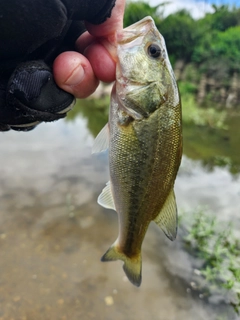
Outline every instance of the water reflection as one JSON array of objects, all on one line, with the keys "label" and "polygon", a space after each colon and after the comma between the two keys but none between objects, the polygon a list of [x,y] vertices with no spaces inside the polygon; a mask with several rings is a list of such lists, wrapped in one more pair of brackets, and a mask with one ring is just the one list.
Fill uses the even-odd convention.
[{"label": "water reflection", "polygon": [[[227,120],[227,130],[213,129],[206,127],[201,127],[194,125],[183,125],[184,150],[184,154],[181,167],[176,182],[176,193],[179,206],[182,211],[189,210],[201,206],[208,208],[219,217],[224,220],[229,220],[233,218],[236,220],[236,224],[240,226],[239,218],[240,206],[240,178],[238,174],[240,171],[240,154],[239,150],[240,132],[240,114],[233,114],[229,113]],[[83,116],[91,133],[94,137],[98,133],[108,120],[108,104],[104,101],[98,100],[90,100],[86,102],[79,101],[74,112],[74,114],[70,113],[71,120],[79,116]]]},{"label": "water reflection", "polygon": [[73,110],[70,112],[68,114],[66,121],[74,121],[78,116],[82,117],[87,120],[87,129],[88,127],[90,133],[95,137],[100,131],[108,121],[108,108],[110,99],[109,96],[101,99],[92,99],[78,100]]},{"label": "water reflection", "polygon": [[[150,228],[143,245],[143,284],[139,290],[126,281],[120,262],[102,264],[99,259],[116,237],[118,228],[116,214],[97,205],[96,198],[107,180],[106,154],[99,157],[91,157],[93,138],[107,121],[107,108],[92,109],[93,104],[91,100],[88,105],[74,108],[75,117],[70,113],[68,120],[49,124],[42,124],[33,131],[28,133],[8,132],[0,135],[1,154],[0,161],[0,320],[15,319],[48,319],[73,320],[104,319],[134,320],[138,319],[169,320],[181,319],[190,320],[216,319],[219,314],[225,314],[228,320],[236,319],[231,310],[223,306],[213,306],[193,295],[187,290],[191,275],[191,264],[185,253],[178,248],[178,241],[166,244],[164,235],[154,226]],[[221,213],[226,212],[225,218],[236,219],[237,201],[239,194],[239,181],[233,182],[231,176],[225,168],[214,169],[210,174],[198,163],[185,157],[176,184],[176,190],[179,207],[191,209],[198,204],[207,203]]]},{"label": "water reflection", "polygon": [[[191,125],[187,125],[183,123],[184,154],[189,158],[193,160],[200,160],[202,165],[211,171],[216,167],[226,167],[232,174],[236,174],[240,172],[240,154],[239,150],[240,132],[240,113],[229,112],[226,123],[227,130],[221,129],[213,129],[208,127],[198,126],[193,124]],[[106,100],[100,100],[92,99],[81,101],[80,99],[73,111],[69,113],[67,121],[73,121],[76,117],[81,116],[87,120],[87,126],[92,135],[96,136],[108,120],[108,110],[109,100],[107,97]]]},{"label": "water reflection", "polygon": [[209,172],[208,168],[202,166],[202,161],[193,161],[185,156],[183,156],[182,162],[176,182],[175,188],[179,207],[181,211],[192,211],[198,207],[206,208],[206,211],[209,211],[216,215],[219,220],[227,222],[228,221],[234,221],[234,227],[239,233],[240,221],[240,176],[235,177],[229,172],[227,168],[215,167]]},{"label": "water reflection", "polygon": [[227,167],[232,174],[236,174],[240,172],[240,153],[238,152],[239,148],[240,134],[240,114],[233,114],[229,113],[226,123],[228,129],[226,130],[207,128],[209,127],[199,127],[193,124],[183,126],[184,148],[184,154],[189,158],[195,160],[201,160],[202,165],[211,170],[215,167]]}]

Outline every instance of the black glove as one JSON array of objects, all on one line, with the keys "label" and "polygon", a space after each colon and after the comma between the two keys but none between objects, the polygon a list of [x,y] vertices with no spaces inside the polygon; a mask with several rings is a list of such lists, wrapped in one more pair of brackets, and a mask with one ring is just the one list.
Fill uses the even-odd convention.
[{"label": "black glove", "polygon": [[11,129],[25,131],[32,129],[41,121],[52,121],[64,117],[74,104],[74,97],[57,86],[53,78],[51,67],[54,60],[61,52],[74,49],[75,40],[85,31],[83,20],[97,24],[104,22],[110,16],[115,0],[30,0],[1,0],[0,5],[0,117],[0,131],[5,131]]}]

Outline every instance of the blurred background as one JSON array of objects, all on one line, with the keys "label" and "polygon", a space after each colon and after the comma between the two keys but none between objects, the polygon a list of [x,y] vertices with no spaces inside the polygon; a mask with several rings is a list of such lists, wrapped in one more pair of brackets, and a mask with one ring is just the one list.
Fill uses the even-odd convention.
[{"label": "blurred background", "polygon": [[127,3],[124,24],[129,25],[148,15],[153,17],[166,42],[170,59],[178,82],[182,99],[184,154],[175,189],[179,212],[179,228],[177,240],[171,243],[154,224],[150,226],[143,245],[143,281],[140,288],[133,287],[124,276],[121,262],[101,263],[100,258],[117,237],[118,225],[116,213],[99,206],[95,200],[108,180],[108,153],[91,156],[91,148],[95,137],[107,121],[111,86],[102,83],[94,95],[85,100],[79,100],[66,119],[50,124],[41,124],[31,132],[7,132],[0,135],[1,152],[0,159],[0,320],[111,319],[195,320],[207,319],[212,320],[239,319],[240,293],[240,245],[239,240],[240,212],[240,1],[162,1],[152,0],[147,2],[134,1]]}]

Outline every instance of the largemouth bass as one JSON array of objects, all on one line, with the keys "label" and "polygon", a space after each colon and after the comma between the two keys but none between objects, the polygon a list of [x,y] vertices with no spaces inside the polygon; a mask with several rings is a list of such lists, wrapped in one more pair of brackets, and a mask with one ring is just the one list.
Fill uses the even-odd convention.
[{"label": "largemouth bass", "polygon": [[102,261],[120,260],[124,262],[123,268],[129,280],[136,286],[140,286],[142,265],[141,250],[142,243],[150,222],[154,220],[170,240],[175,240],[177,231],[177,209],[174,192],[174,183],[181,160],[182,150],[181,104],[178,89],[168,56],[164,40],[162,36],[157,29],[151,17],[147,17],[142,20],[126,28],[117,35],[117,60],[116,81],[112,89],[109,122],[97,136],[92,152],[99,152],[109,147],[110,181],[99,196],[98,203],[104,207],[116,210],[118,214],[119,226],[118,238],[102,257]]}]

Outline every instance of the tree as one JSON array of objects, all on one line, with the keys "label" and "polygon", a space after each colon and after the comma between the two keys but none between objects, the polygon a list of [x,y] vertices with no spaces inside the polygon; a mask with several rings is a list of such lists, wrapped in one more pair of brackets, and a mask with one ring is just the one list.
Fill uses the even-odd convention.
[{"label": "tree", "polygon": [[197,34],[195,26],[196,22],[186,10],[181,10],[176,13],[172,14],[167,17],[160,23],[159,27],[160,33],[164,36],[167,46],[169,54],[173,59],[171,60],[176,60],[180,59],[188,62],[191,60],[191,56],[193,52],[193,49],[196,43],[197,38]]},{"label": "tree", "polygon": [[213,5],[214,13],[210,14],[206,14],[206,15],[202,20],[201,18],[202,26],[206,31],[209,30],[213,30],[224,31],[231,27],[235,26],[240,25],[240,9],[238,9],[234,7],[231,9],[226,5],[219,6]]},{"label": "tree", "polygon": [[147,16],[151,16],[154,20],[157,26],[159,24],[162,19],[162,12],[158,9],[162,6],[166,4],[166,2],[163,3],[153,7],[150,6],[147,2],[143,1],[139,1],[135,2],[128,2],[126,6],[124,17],[124,27],[126,27],[142,19]]},{"label": "tree", "polygon": [[205,71],[213,73],[214,70],[218,69],[223,72],[224,69],[228,74],[232,74],[236,71],[240,72],[240,63],[239,65],[240,58],[240,26],[234,26],[236,27],[231,27],[224,31],[216,31],[210,34],[209,32],[206,36],[202,38],[199,44],[195,47],[193,55],[193,61],[197,63],[202,65]]}]

